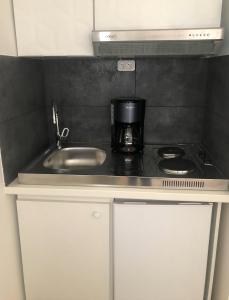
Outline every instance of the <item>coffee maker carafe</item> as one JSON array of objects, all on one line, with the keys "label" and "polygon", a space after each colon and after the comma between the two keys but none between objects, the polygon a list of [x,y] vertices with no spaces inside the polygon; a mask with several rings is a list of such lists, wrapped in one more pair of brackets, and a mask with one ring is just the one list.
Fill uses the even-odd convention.
[{"label": "coffee maker carafe", "polygon": [[138,152],[142,150],[144,146],[144,142],[143,138],[144,132],[144,126],[145,104],[145,100],[138,98],[118,98],[111,100],[111,146],[113,151],[127,153],[133,153]]}]

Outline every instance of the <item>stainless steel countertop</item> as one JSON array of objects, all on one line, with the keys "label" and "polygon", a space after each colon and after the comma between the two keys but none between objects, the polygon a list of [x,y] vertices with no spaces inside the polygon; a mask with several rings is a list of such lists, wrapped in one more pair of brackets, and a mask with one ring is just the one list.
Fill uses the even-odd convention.
[{"label": "stainless steel countertop", "polygon": [[[214,166],[205,166],[198,155],[202,146],[198,145],[180,145],[186,152],[185,158],[193,160],[197,167],[195,171],[188,175],[181,176],[177,175],[165,175],[158,167],[158,163],[161,158],[157,155],[158,148],[167,145],[146,145],[143,152],[138,154],[127,154],[113,153],[109,145],[89,145],[105,150],[107,155],[106,159],[103,165],[98,167],[83,167],[73,171],[47,169],[43,166],[43,162],[50,154],[54,149],[51,147],[32,162],[25,169],[19,173],[19,183],[24,184],[32,184],[65,185],[72,186],[76,185],[97,186],[128,187],[154,188],[171,189],[217,190],[228,190],[229,180]],[[84,144],[68,145],[69,146],[88,146]]]}]

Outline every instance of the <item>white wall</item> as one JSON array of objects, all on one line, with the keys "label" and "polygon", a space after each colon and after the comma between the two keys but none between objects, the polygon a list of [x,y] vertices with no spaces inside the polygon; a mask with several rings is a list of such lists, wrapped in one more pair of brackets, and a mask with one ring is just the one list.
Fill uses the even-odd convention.
[{"label": "white wall", "polygon": [[222,17],[222,25],[225,29],[225,36],[222,49],[221,50],[220,55],[229,55],[229,0],[223,0]]},{"label": "white wall", "polygon": [[4,187],[2,172],[1,155],[0,158],[0,300],[23,300],[24,298],[23,285],[21,267],[19,242],[17,225],[16,212],[16,207],[15,198],[12,196],[8,196],[4,195],[3,190],[3,185]]},{"label": "white wall", "polygon": [[10,55],[14,56],[17,55],[16,45],[15,36],[14,22],[13,15],[12,0],[0,0],[0,55]]},{"label": "white wall", "polygon": [[213,295],[212,300],[228,300],[229,298],[229,206],[228,204],[223,206],[221,222],[220,228],[219,243],[217,255],[216,266],[215,277],[213,289]]}]

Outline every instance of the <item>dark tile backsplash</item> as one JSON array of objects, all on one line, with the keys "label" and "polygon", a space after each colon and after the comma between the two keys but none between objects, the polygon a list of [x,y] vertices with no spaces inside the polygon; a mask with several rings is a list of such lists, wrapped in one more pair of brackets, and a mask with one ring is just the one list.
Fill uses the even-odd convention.
[{"label": "dark tile backsplash", "polygon": [[133,96],[135,92],[135,72],[117,72],[117,60],[85,59],[60,59],[58,60],[43,61],[43,64],[45,76],[46,98],[49,104],[53,101],[62,106],[89,106],[93,107],[98,106],[106,106],[111,98],[123,96]]},{"label": "dark tile backsplash", "polygon": [[7,184],[16,177],[18,172],[49,144],[54,142],[55,132],[52,122],[51,104],[54,100],[58,104],[61,128],[66,127],[70,128],[69,142],[95,143],[110,143],[110,99],[116,97],[138,96],[146,99],[145,138],[145,143],[199,143],[203,141],[222,169],[229,175],[229,133],[228,129],[229,111],[229,86],[227,82],[229,75],[229,57],[205,59],[201,58],[146,58],[136,59],[136,72],[117,72],[117,59],[78,58],[32,59],[13,58],[0,56],[0,140],[5,180]]},{"label": "dark tile backsplash", "polygon": [[41,87],[42,78],[43,76],[42,69],[39,62],[31,60],[30,61],[16,58],[0,56],[0,123],[20,116],[28,113],[35,110],[45,106],[43,89]]},{"label": "dark tile backsplash", "polygon": [[45,114],[45,105],[43,89],[43,71],[40,62],[35,60],[0,56],[0,144],[4,174],[6,184],[10,183],[17,175],[18,171],[22,169],[27,164],[40,152],[48,145],[47,124]]},{"label": "dark tile backsplash", "polygon": [[[98,142],[110,142],[110,99],[116,97],[138,96],[146,99],[145,143],[172,143],[184,142],[189,143],[201,141],[204,113],[207,72],[207,60],[198,58],[150,58],[150,59],[136,59],[136,72],[117,72],[117,59],[72,59],[44,60],[43,65],[45,77],[45,84],[46,100],[49,106],[54,100],[58,105],[64,126],[70,127],[71,133],[68,141],[75,142],[93,141]],[[54,136],[53,127],[51,123],[51,111],[48,107],[50,140]]]},{"label": "dark tile backsplash", "polygon": [[45,109],[44,108],[35,110],[29,113],[1,124],[0,127],[1,140],[5,142],[1,142],[1,151],[3,163],[5,181],[7,185],[9,183],[17,176],[18,171],[21,170],[48,146],[48,141],[47,128],[45,114]]},{"label": "dark tile backsplash", "polygon": [[79,106],[74,110],[70,107],[63,107],[62,114],[63,112],[63,119],[64,123],[67,127],[71,129],[70,134],[70,140],[78,142],[78,141],[82,142],[99,143],[106,143],[110,141],[110,111],[108,106],[98,106],[94,107],[84,106]]},{"label": "dark tile backsplash", "polygon": [[202,131],[204,116],[204,109],[199,107],[148,107],[146,111],[145,126],[145,142],[149,144],[153,143],[157,144],[170,143],[200,143],[202,136]]},{"label": "dark tile backsplash", "polygon": [[198,106],[203,107],[205,104],[205,98],[207,74],[207,59],[179,58],[153,58],[147,59],[137,60],[136,65],[137,65],[136,78],[136,92],[137,96],[147,99],[147,106],[165,106],[171,106],[175,107],[180,106],[184,107],[191,106]]},{"label": "dark tile backsplash", "polygon": [[208,85],[207,92],[207,106],[205,124],[205,128],[203,138],[203,143],[205,144],[213,158],[218,165],[227,176],[229,176],[229,86],[228,82],[229,74],[229,56],[223,56],[221,57],[213,58],[209,59]]},{"label": "dark tile backsplash", "polygon": [[74,142],[110,142],[110,117],[109,102],[111,98],[125,96],[134,96],[135,92],[135,72],[117,72],[117,60],[87,59],[55,59],[53,60],[44,60],[43,65],[45,77],[45,83],[46,99],[48,107],[47,110],[49,122],[49,130],[50,140],[52,140],[54,135],[53,127],[51,121],[50,115],[52,102],[55,101],[60,112],[60,117],[64,126],[70,128],[69,142]]}]

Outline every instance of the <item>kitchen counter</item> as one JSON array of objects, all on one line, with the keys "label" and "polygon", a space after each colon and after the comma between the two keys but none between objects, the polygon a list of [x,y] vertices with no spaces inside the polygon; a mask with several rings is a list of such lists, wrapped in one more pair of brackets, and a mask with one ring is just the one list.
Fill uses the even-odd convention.
[{"label": "kitchen counter", "polygon": [[99,202],[112,202],[114,198],[129,199],[135,199],[166,201],[195,202],[229,203],[229,191],[215,191],[181,190],[170,190],[146,188],[133,188],[135,187],[127,188],[106,187],[80,186],[68,186],[36,185],[26,185],[18,183],[17,179],[8,186],[3,189],[6,194],[17,195],[18,197],[38,199],[42,200],[47,198],[51,201],[78,201],[87,202],[90,197],[90,201]]},{"label": "kitchen counter", "polygon": [[[57,186],[61,185],[72,186],[86,186],[120,188],[124,187],[166,189],[175,189],[184,190],[188,189],[199,190],[228,190],[228,181],[218,169],[214,166],[204,164],[198,153],[203,150],[200,145],[179,145],[185,152],[184,158],[194,162],[195,170],[187,175],[167,175],[157,166],[162,159],[158,154],[158,149],[167,145],[146,145],[142,153],[134,154],[127,154],[113,153],[109,145],[104,144],[99,146],[95,145],[94,147],[102,149],[106,152],[106,160],[102,165],[94,167],[78,167],[75,169],[54,169],[44,167],[43,163],[52,153],[54,148],[49,149],[29,164],[19,175],[18,179],[19,183],[29,185],[50,185]],[[71,145],[67,145],[67,147],[84,147],[88,145],[80,145],[75,144]]]},{"label": "kitchen counter", "polygon": [[[186,179],[195,182],[200,182],[204,177],[208,181],[214,181],[216,178],[228,184],[228,181],[220,173],[216,173],[216,169],[209,166],[204,166],[198,161],[199,157],[193,156],[193,153],[198,153],[197,145],[181,145],[186,151],[186,157],[193,159],[198,167],[192,174],[192,179],[187,176],[171,176],[163,174],[158,167],[158,163],[160,159],[157,154],[158,145],[144,147],[144,154],[130,155],[125,155],[116,153],[112,153],[108,145],[102,145],[98,147],[104,149],[108,155],[105,162],[101,167],[75,170],[70,172],[60,171],[45,168],[43,165],[43,160],[49,156],[50,150],[44,153],[36,159],[18,175],[34,176],[32,182],[28,183],[23,183],[19,177],[4,189],[6,194],[12,194],[21,197],[31,199],[48,199],[51,201],[89,201],[107,203],[112,202],[115,198],[124,199],[129,199],[165,201],[194,202],[202,202],[229,203],[229,190],[215,190],[205,190],[198,185],[192,189],[192,186],[181,186],[181,188],[176,186],[179,182],[184,183]],[[152,182],[156,183],[159,182],[167,182],[175,183],[175,186],[159,186],[151,185]],[[112,184],[96,184],[96,178]],[[64,178],[72,178],[72,181],[65,183]],[[141,180],[145,182],[145,186],[141,186]],[[44,180],[52,178],[51,183]],[[86,182],[87,176],[91,181]],[[192,151],[194,147],[196,151]]]}]

